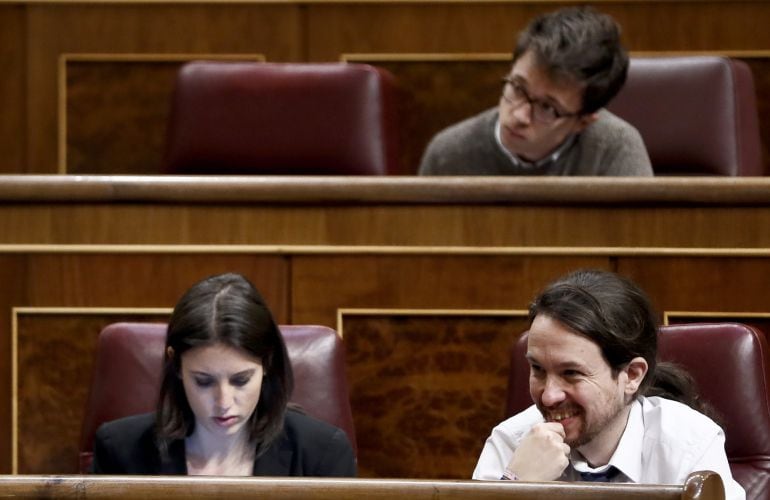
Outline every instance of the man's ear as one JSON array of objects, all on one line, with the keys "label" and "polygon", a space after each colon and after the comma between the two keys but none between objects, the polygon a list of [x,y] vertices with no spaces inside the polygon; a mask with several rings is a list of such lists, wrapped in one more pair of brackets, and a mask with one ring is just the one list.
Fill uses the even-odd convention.
[{"label": "man's ear", "polygon": [[167,361],[173,361],[175,353],[173,348],[170,346],[168,346],[166,350],[166,355]]},{"label": "man's ear", "polygon": [[598,113],[593,113],[580,116],[577,121],[575,133],[581,132],[587,127],[596,121],[599,117]]},{"label": "man's ear", "polygon": [[649,368],[647,361],[642,357],[634,357],[627,365],[624,370],[627,376],[624,389],[625,394],[631,396],[635,395],[648,372]]}]

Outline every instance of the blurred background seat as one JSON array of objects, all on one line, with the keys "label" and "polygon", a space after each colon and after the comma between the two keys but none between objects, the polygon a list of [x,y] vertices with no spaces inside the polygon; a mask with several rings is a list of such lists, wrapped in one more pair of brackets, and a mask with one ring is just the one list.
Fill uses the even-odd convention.
[{"label": "blurred background seat", "polygon": [[[91,465],[94,434],[101,423],[130,415],[155,411],[160,388],[166,332],[166,323],[115,323],[104,328],[99,335],[93,374],[81,434],[79,450],[79,469],[82,474],[89,471]],[[349,398],[342,341],[335,331],[327,327],[310,325],[281,325],[280,329],[285,341],[295,377],[295,386],[291,401],[301,406],[308,414],[342,429],[346,432],[355,452],[357,446]]]},{"label": "blurred background seat", "polygon": [[627,82],[607,108],[639,129],[648,150],[655,175],[694,175],[757,176],[764,175],[755,88],[751,70],[745,62],[717,56],[692,56],[684,57],[631,58]]},{"label": "blurred background seat", "polygon": [[325,64],[220,62],[192,62],[183,66],[178,74],[168,123],[165,174],[294,174],[317,175],[382,175],[399,173],[393,77],[385,70],[362,64],[329,63]]},{"label": "blurred background seat", "polygon": [[[713,407],[719,417],[726,436],[726,450],[733,476],[746,490],[748,500],[770,500],[770,427],[770,401],[767,396],[770,385],[770,373],[768,345],[764,333],[750,326],[736,323],[694,323],[661,327],[659,337],[659,359],[679,364],[693,376],[701,397]],[[525,358],[527,346],[525,333],[513,344],[509,377],[506,417],[517,413],[533,404],[528,390],[529,368]]]}]

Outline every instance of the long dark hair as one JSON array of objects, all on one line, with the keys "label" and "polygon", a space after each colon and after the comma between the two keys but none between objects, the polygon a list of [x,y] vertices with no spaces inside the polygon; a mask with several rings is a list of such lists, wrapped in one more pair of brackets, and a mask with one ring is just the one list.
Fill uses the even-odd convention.
[{"label": "long dark hair", "polygon": [[707,415],[714,416],[713,410],[698,396],[692,377],[682,368],[672,363],[658,362],[657,355],[659,321],[648,297],[636,284],[617,274],[600,270],[578,270],[552,283],[534,300],[529,309],[530,323],[538,315],[542,314],[558,321],[574,332],[590,339],[598,345],[614,376],[635,357],[643,357],[649,366],[648,371],[636,393],[647,396],[660,396],[681,402]]},{"label": "long dark hair", "polygon": [[194,428],[195,418],[188,402],[180,376],[182,355],[190,349],[220,343],[246,352],[262,361],[264,373],[259,401],[247,424],[250,440],[256,444],[258,457],[282,431],[287,404],[293,388],[293,374],[283,339],[270,311],[256,288],[242,275],[230,273],[209,277],[195,284],[183,295],[175,307],[168,325],[166,349],[173,348],[173,355],[166,357],[158,407],[156,423],[159,447],[164,454],[173,440],[182,439],[191,434]]}]

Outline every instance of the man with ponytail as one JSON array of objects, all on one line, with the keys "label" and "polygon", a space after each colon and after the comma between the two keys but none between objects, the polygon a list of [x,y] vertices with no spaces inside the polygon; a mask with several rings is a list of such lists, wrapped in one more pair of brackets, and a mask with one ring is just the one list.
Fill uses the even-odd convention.
[{"label": "man with ponytail", "polygon": [[680,368],[657,360],[657,318],[645,293],[627,279],[606,271],[582,270],[568,275],[549,285],[533,302],[529,312],[530,326],[526,357],[530,367],[529,388],[534,405],[496,426],[487,440],[473,475],[474,479],[546,481],[593,481],[662,484],[683,484],[688,474],[700,470],[713,470],[722,476],[728,500],[743,500],[746,493],[732,477],[724,448],[724,431],[709,417],[710,409],[698,397],[690,376]]}]

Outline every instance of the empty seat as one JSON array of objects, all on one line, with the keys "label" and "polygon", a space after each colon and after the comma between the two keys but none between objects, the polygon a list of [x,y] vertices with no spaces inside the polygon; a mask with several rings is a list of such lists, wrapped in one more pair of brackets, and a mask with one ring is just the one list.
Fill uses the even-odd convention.
[{"label": "empty seat", "polygon": [[165,174],[235,174],[378,175],[398,173],[397,161],[393,79],[385,70],[362,64],[330,63],[326,64],[219,62],[192,62],[183,66],[178,75],[168,125]]},{"label": "empty seat", "polygon": [[699,175],[754,176],[764,175],[755,89],[751,70],[745,62],[728,58],[711,56],[687,57],[632,58],[626,84],[607,108],[639,129],[648,150],[655,175]]}]

